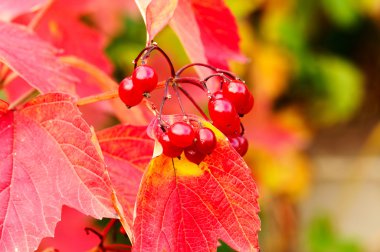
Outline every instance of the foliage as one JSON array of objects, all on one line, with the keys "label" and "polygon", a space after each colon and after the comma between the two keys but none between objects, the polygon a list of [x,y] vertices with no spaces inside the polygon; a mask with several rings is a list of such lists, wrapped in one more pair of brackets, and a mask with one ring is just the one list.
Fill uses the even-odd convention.
[{"label": "foliage", "polygon": [[[54,236],[54,230],[61,217],[63,207],[67,206],[98,219],[105,218],[118,218],[132,243],[134,251],[157,250],[175,251],[180,250],[215,251],[220,238],[236,250],[258,251],[258,234],[260,227],[257,189],[246,164],[221,132],[209,125],[217,137],[217,147],[198,166],[188,160],[184,154],[178,158],[170,158],[162,154],[160,143],[149,138],[146,132],[147,122],[155,115],[149,115],[149,109],[154,110],[154,105],[127,110],[117,98],[117,85],[109,75],[113,67],[104,54],[105,42],[114,31],[102,24],[112,19],[102,12],[119,13],[120,9],[133,13],[135,9],[121,1],[114,1],[103,8],[103,1],[33,1],[25,6],[23,0],[8,2],[0,8],[3,19],[0,24],[0,86],[7,98],[0,101],[0,159],[0,170],[3,176],[0,182],[0,247],[2,251],[34,251],[43,237]],[[178,36],[191,60],[227,69],[227,60],[234,59],[244,60],[238,45],[239,38],[234,17],[223,1],[173,0],[168,3],[161,1],[136,1],[147,27],[148,41],[152,41],[164,26],[170,25]],[[105,251],[120,246],[125,249],[131,249],[125,244],[108,244],[105,238],[116,221],[111,219],[101,234],[90,226],[85,229],[99,237],[101,243],[93,246],[95,250]],[[95,132],[91,122],[103,122],[97,117],[111,114],[126,123]],[[97,101],[112,98],[118,100],[105,103],[92,104]],[[203,77],[210,72],[196,68]],[[115,57],[114,48],[107,51]],[[89,104],[91,108],[88,112],[84,106]],[[161,74],[160,79],[169,79]]]}]

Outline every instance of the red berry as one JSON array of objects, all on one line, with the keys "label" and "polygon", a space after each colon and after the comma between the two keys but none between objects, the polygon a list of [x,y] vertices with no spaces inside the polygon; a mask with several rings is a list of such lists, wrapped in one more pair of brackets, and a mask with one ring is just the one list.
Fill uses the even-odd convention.
[{"label": "red berry", "polygon": [[252,94],[250,93],[249,99],[247,103],[242,107],[240,113],[239,111],[239,115],[243,115],[249,113],[252,109],[254,105],[254,98]]},{"label": "red berry", "polygon": [[137,86],[140,87],[143,92],[149,92],[153,91],[156,87],[158,83],[158,78],[156,73],[153,68],[147,65],[140,65],[133,71],[132,78],[133,83]]},{"label": "red berry", "polygon": [[223,92],[220,90],[219,90],[214,93],[213,94],[213,98],[211,99],[217,100],[215,99],[225,98],[223,96]]},{"label": "red berry", "polygon": [[237,136],[235,137],[229,137],[229,140],[233,148],[242,156],[243,156],[247,153],[248,147],[248,142],[246,138],[242,136]]},{"label": "red berry", "polygon": [[236,136],[240,134],[241,133],[240,120],[237,116],[236,118],[230,121],[224,122],[218,122],[220,121],[213,122],[213,125],[219,129],[222,133],[228,136]]},{"label": "red berry", "polygon": [[212,152],[216,145],[216,138],[214,133],[211,129],[207,128],[200,128],[196,134],[196,140],[195,145],[198,151],[205,154],[209,154]]},{"label": "red berry", "polygon": [[215,122],[218,121],[218,122],[222,121],[225,122],[234,120],[238,116],[235,108],[232,103],[228,100],[224,98],[215,99],[211,98],[208,104],[208,107],[211,119]]},{"label": "red berry", "polygon": [[205,153],[200,152],[194,144],[190,146],[186,148],[185,147],[184,153],[187,159],[192,162],[198,165],[202,162],[206,155]]},{"label": "red berry", "polygon": [[131,77],[126,77],[128,78],[123,79],[120,84],[118,90],[120,99],[129,107],[132,107],[138,104],[142,101],[143,97],[143,93],[141,89],[140,89],[133,83]]},{"label": "red berry", "polygon": [[170,126],[168,133],[169,138],[172,144],[176,146],[184,148],[189,146],[192,145],[193,141],[195,137],[195,133],[191,125],[188,124],[184,122],[176,122]]},{"label": "red berry", "polygon": [[163,154],[169,157],[176,157],[180,156],[183,150],[183,148],[175,146],[172,144],[167,133],[165,132],[159,137],[159,141],[162,146],[163,150]]},{"label": "red berry", "polygon": [[227,84],[223,85],[223,93],[224,97],[231,101],[231,102],[235,107],[236,110],[238,114],[246,114],[242,112],[245,112],[244,108],[248,105],[250,97],[250,92],[247,87],[243,82],[237,80],[233,80]]},{"label": "red berry", "polygon": [[215,126],[225,134],[228,135],[235,135],[239,134],[240,130],[240,120],[238,115],[233,105],[229,100],[224,98],[218,99],[210,99],[208,105],[210,116],[213,122],[214,127]]}]

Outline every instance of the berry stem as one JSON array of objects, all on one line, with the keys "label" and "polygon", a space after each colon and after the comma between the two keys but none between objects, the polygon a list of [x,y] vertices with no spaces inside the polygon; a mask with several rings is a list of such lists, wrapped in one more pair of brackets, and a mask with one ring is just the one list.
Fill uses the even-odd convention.
[{"label": "berry stem", "polygon": [[[175,70],[173,64],[168,56],[161,48],[156,45],[158,44],[153,44],[143,49],[138,55],[133,62],[134,64],[134,68],[138,67],[137,66],[137,64],[142,55],[144,54],[143,59],[141,60],[147,59],[145,58],[149,57],[150,53],[155,50],[159,51],[165,58],[170,67],[171,77],[174,78],[175,76]],[[148,53],[145,53],[146,52]]]},{"label": "berry stem", "polygon": [[207,64],[201,63],[192,63],[187,65],[186,65],[179,69],[176,73],[176,77],[180,76],[185,70],[191,67],[196,66],[201,66],[209,69],[215,72],[217,71],[217,68],[214,67]]},{"label": "berry stem", "polygon": [[190,77],[180,77],[173,80],[177,83],[185,83],[192,84],[204,90],[209,91],[207,87],[203,82],[196,78]]},{"label": "berry stem", "polygon": [[134,60],[132,61],[134,65],[134,70],[137,66],[137,64],[138,62],[141,57],[145,52],[150,50],[151,53],[151,48],[152,50],[155,46],[154,44],[146,47],[141,51],[140,52]]},{"label": "berry stem", "polygon": [[178,87],[181,92],[189,99],[194,106],[199,112],[205,120],[209,121],[209,119],[205,113],[203,111],[192,97],[186,90],[181,87]]},{"label": "berry stem", "polygon": [[85,230],[87,235],[91,234],[90,233],[90,232],[96,235],[100,240],[98,247],[100,251],[107,251],[104,248],[104,237],[101,233],[94,229],[90,227],[86,227]]},{"label": "berry stem", "polygon": [[230,79],[226,77],[223,73],[214,73],[216,74],[212,74],[206,77],[206,79],[205,77],[203,81],[206,82],[210,79],[216,77],[221,77],[226,80],[230,80]]},{"label": "berry stem", "polygon": [[77,106],[81,106],[89,104],[100,101],[112,99],[120,97],[119,96],[117,89],[112,91],[106,92],[99,94],[86,97],[82,98],[77,101]]},{"label": "berry stem", "polygon": [[158,120],[161,125],[162,126],[163,126],[162,115],[164,105],[166,101],[166,100],[170,98],[169,91],[169,85],[172,80],[172,78],[170,78],[166,80],[165,85],[164,96],[161,103],[158,116]]},{"label": "berry stem", "polygon": [[220,73],[221,73],[228,76],[232,79],[241,79],[236,76],[236,75],[229,71],[221,69],[217,69],[217,72]]},{"label": "berry stem", "polygon": [[228,76],[233,79],[237,79],[237,77],[231,72],[226,70],[220,69],[204,63],[194,63],[186,65],[185,66],[181,68],[176,72],[175,76],[178,77],[187,69],[191,67],[197,66],[201,66],[209,69],[217,73],[222,73]]},{"label": "berry stem", "polygon": [[178,86],[175,82],[173,86],[173,87],[176,93],[177,99],[180,106],[181,111],[183,115],[186,119],[187,121],[187,116],[183,107],[182,101],[178,90]]},{"label": "berry stem", "polygon": [[[141,60],[142,64],[145,64],[145,59],[146,61],[147,57],[148,59],[151,53],[155,48],[155,46],[150,46],[150,48],[143,53]],[[136,69],[136,64],[135,67]]]},{"label": "berry stem", "polygon": [[104,229],[102,233],[103,237],[106,237],[109,232],[116,222],[116,219],[110,219],[110,220],[107,224],[107,225]]},{"label": "berry stem", "polygon": [[174,78],[175,76],[175,72],[173,64],[168,56],[161,48],[156,45],[155,48],[157,50],[165,57],[170,67],[171,77]]}]

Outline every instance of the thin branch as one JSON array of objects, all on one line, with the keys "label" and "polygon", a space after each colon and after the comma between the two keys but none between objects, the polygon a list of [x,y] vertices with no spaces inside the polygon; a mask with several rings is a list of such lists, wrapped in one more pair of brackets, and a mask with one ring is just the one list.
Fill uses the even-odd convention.
[{"label": "thin branch", "polygon": [[160,47],[156,46],[155,49],[159,51],[166,59],[170,67],[171,76],[173,79],[176,75],[175,70],[173,64],[168,56]]},{"label": "thin branch", "polygon": [[179,83],[185,83],[192,84],[204,90],[208,91],[207,87],[204,84],[203,86],[202,80],[201,82],[198,78],[190,77],[181,77],[173,80],[174,82]]},{"label": "thin branch", "polygon": [[113,227],[117,220],[115,219],[110,219],[110,220],[107,224],[107,225],[104,229],[102,234],[104,238],[105,237],[106,237],[112,227]]},{"label": "thin branch", "polygon": [[137,66],[137,64],[142,55],[147,51],[152,51],[150,50],[156,46],[157,45],[152,44],[154,45],[148,46],[141,51],[140,52],[137,56],[132,62],[134,64],[134,68],[138,67]]},{"label": "thin branch", "polygon": [[172,80],[171,78],[170,78],[166,80],[165,87],[164,96],[161,103],[158,116],[158,120],[161,125],[162,125],[162,116],[163,108],[165,104],[166,100],[170,99],[172,97],[169,94],[169,85]]},{"label": "thin branch", "polygon": [[186,65],[185,66],[181,68],[177,71],[175,76],[178,77],[187,69],[191,67],[198,66],[204,67],[209,69],[217,73],[222,73],[228,76],[233,79],[239,79],[231,72],[226,70],[220,69],[210,65],[203,63],[194,63]]},{"label": "thin branch", "polygon": [[89,104],[96,102],[101,101],[118,98],[119,97],[118,90],[113,90],[115,91],[111,91],[99,94],[86,97],[82,98],[77,101],[77,106],[81,106]]},{"label": "thin branch", "polygon": [[178,102],[180,106],[181,111],[184,117],[187,121],[187,116],[183,107],[182,101],[178,90],[178,85],[175,83],[174,82],[173,89],[175,90]]},{"label": "thin branch", "polygon": [[176,77],[180,76],[184,71],[191,67],[197,66],[201,66],[209,69],[215,72],[217,71],[217,68],[214,67],[207,64],[201,63],[191,63],[193,64],[189,64],[184,66],[177,71],[175,75],[176,75]]}]

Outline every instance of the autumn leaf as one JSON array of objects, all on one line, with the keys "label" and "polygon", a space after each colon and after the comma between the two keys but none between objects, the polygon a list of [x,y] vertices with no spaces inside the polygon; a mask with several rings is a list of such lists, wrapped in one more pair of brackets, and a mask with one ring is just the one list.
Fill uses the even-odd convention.
[{"label": "autumn leaf", "polygon": [[207,156],[199,166],[189,162],[182,153],[181,159],[175,158],[169,158],[162,154],[160,145],[156,143],[155,154],[159,154],[150,163],[143,176],[136,204],[133,232],[134,250],[139,251],[216,251],[218,240],[222,240],[238,251],[258,251],[258,232],[260,228],[260,222],[257,214],[259,210],[257,199],[258,195],[255,183],[252,178],[249,169],[243,160],[231,146],[224,135],[208,123],[202,122],[213,130],[217,136],[217,146],[211,155]]},{"label": "autumn leaf", "polygon": [[148,35],[148,41],[151,41],[157,34],[160,31],[166,26],[172,17],[177,6],[178,0],[165,1],[159,0],[134,0],[138,6],[146,24]]},{"label": "autumn leaf", "polygon": [[47,43],[42,40],[24,26],[8,23],[0,22],[0,61],[6,64],[11,69],[32,86],[42,93],[55,92],[60,92],[70,94],[75,94],[74,85],[76,78],[72,75],[70,73],[65,65],[59,61],[55,55],[58,51]]},{"label": "autumn leaf", "polygon": [[36,252],[43,252],[50,251],[54,252],[61,251],[88,251],[95,247],[99,244],[99,238],[95,235],[86,233],[85,230],[86,227],[97,228],[94,224],[94,219],[86,215],[85,215],[74,209],[66,206],[62,207],[61,221],[57,223],[54,234],[54,237],[47,237],[42,240]]},{"label": "autumn leaf", "polygon": [[204,62],[224,69],[228,69],[227,61],[231,59],[241,61],[245,59],[240,53],[239,44],[239,37],[236,22],[234,17],[229,9],[222,0],[202,1],[204,0],[179,0],[176,10],[170,22],[170,25],[176,33],[180,39],[190,57],[192,62]]},{"label": "autumn leaf", "polygon": [[32,11],[38,8],[48,1],[46,0],[2,0],[0,3],[0,20],[5,21],[10,21],[14,18],[21,14]]},{"label": "autumn leaf", "polygon": [[[94,1],[86,0],[82,1],[70,0],[55,0],[48,9],[40,21],[38,26],[36,28],[36,33],[42,38],[58,48],[63,49],[62,55],[66,55],[75,56],[88,62],[103,70],[106,74],[111,74],[113,68],[106,56],[104,50],[108,39],[106,34],[100,30],[96,28],[96,24],[91,24],[91,19],[93,14],[91,9]],[[94,85],[90,83],[93,80],[85,82],[87,89],[94,89]],[[89,95],[89,90],[85,93],[84,91],[80,92],[81,95]],[[96,89],[91,91],[96,93]],[[81,88],[82,83],[77,89]],[[87,23],[82,20],[88,20]]]},{"label": "autumn leaf", "polygon": [[19,111],[2,111],[0,115],[0,171],[1,175],[0,186],[0,251],[32,251],[36,249],[41,239],[47,236],[53,236],[56,223],[60,220],[62,206],[67,205],[96,218],[108,217],[117,218],[111,200],[114,196],[99,147],[95,141],[95,137],[91,129],[81,117],[80,113],[70,97],[64,94],[47,94],[36,98],[28,103]]},{"label": "autumn leaf", "polygon": [[142,126],[123,125],[119,125],[114,127],[97,132],[99,143],[103,153],[111,180],[124,211],[128,225],[132,227],[133,212],[138,190],[142,176],[145,169],[152,157],[154,142],[152,139],[147,136],[146,127]]}]

